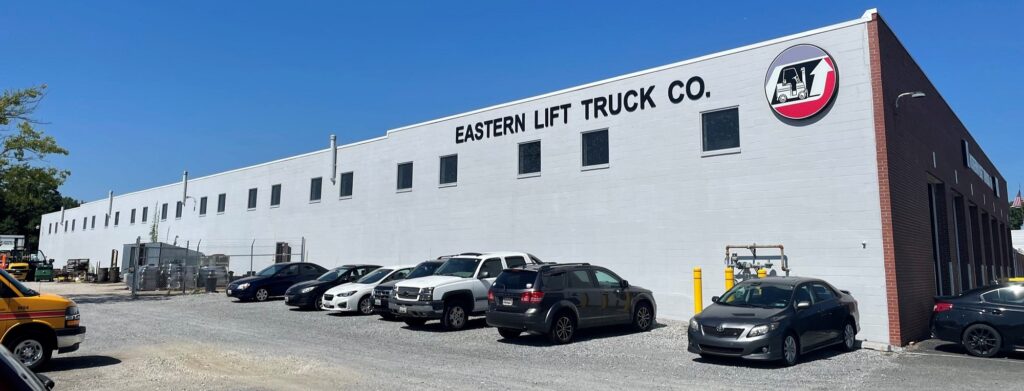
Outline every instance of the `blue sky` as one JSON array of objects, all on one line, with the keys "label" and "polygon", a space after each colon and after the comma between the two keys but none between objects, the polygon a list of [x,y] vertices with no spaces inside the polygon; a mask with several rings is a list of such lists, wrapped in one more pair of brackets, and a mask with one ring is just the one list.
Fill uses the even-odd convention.
[{"label": "blue sky", "polygon": [[1023,2],[996,2],[980,5],[946,2],[871,2],[771,3],[611,2],[339,2],[187,1],[165,2],[113,1],[98,2],[10,1],[0,4],[0,88],[8,89],[48,83],[48,94],[36,113],[45,130],[71,151],[70,157],[49,160],[73,172],[61,192],[85,201],[103,198],[108,190],[123,193],[177,181],[185,168],[195,177],[324,148],[331,132],[344,143],[380,136],[393,128],[589,82],[857,18],[867,9],[876,6],[1006,178],[1013,194],[1024,179],[1020,120],[1024,38],[1020,31]]}]

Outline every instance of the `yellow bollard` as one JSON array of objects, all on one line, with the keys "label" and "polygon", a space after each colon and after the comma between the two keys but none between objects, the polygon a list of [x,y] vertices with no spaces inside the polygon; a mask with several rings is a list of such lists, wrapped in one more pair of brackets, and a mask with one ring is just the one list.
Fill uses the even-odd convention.
[{"label": "yellow bollard", "polygon": [[767,273],[766,269],[761,268],[763,269],[758,269],[757,274],[758,278],[763,278],[767,277]]},{"label": "yellow bollard", "polygon": [[727,291],[733,288],[734,284],[734,269],[731,267],[727,267],[725,270],[725,290]]},{"label": "yellow bollard", "polygon": [[699,314],[702,310],[702,273],[700,267],[696,267],[693,269],[694,289],[694,302],[695,314]]}]

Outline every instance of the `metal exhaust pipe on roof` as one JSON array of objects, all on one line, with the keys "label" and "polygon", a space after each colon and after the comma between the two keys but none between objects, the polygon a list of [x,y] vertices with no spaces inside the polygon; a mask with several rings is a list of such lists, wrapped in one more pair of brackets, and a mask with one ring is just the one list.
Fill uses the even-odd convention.
[{"label": "metal exhaust pipe on roof", "polygon": [[332,134],[330,136],[330,146],[332,161],[331,176],[331,180],[332,184],[336,184],[337,170],[337,144],[336,135]]},{"label": "metal exhaust pipe on roof", "polygon": [[111,189],[108,193],[108,209],[106,217],[109,218],[112,214],[113,195],[113,191]]},{"label": "metal exhaust pipe on roof", "polygon": [[183,193],[181,201],[182,206],[182,210],[185,206],[185,203],[187,199],[188,174],[188,170],[184,170],[182,179],[183,185]]}]

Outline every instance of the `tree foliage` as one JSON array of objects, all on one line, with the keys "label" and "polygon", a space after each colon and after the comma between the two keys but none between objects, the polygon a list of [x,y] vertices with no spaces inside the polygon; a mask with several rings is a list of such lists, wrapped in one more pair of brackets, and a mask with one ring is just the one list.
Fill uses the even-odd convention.
[{"label": "tree foliage", "polygon": [[62,196],[58,189],[70,175],[69,171],[56,168],[49,165],[45,158],[55,155],[68,155],[68,151],[59,145],[54,138],[35,128],[40,124],[30,117],[44,96],[46,85],[18,90],[5,90],[0,97],[0,234],[24,234],[31,248],[38,242],[40,215],[62,208],[79,206],[80,202],[71,198]]},{"label": "tree foliage", "polygon": [[1010,208],[1010,225],[1011,229],[1015,230],[1019,230],[1024,222],[1024,208]]}]

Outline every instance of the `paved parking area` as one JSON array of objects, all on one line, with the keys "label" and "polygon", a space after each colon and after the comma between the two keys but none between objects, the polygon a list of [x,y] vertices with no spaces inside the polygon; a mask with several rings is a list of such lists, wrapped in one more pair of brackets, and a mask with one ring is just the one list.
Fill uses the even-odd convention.
[{"label": "paved parking area", "polygon": [[219,294],[178,296],[148,295],[134,301],[114,286],[90,287],[40,285],[41,290],[61,292],[79,301],[84,324],[90,328],[87,341],[78,352],[56,356],[47,372],[57,383],[58,389],[181,390],[438,389],[689,389],[734,390],[738,388],[777,389],[1020,389],[1023,357],[980,360],[929,341],[900,354],[863,350],[842,354],[831,350],[815,353],[793,368],[728,360],[704,361],[686,351],[685,322],[663,321],[654,331],[637,334],[624,329],[581,332],[579,342],[563,346],[550,346],[540,337],[530,336],[507,342],[478,319],[466,331],[441,333],[435,322],[420,330],[409,329],[403,323],[383,321],[376,317],[337,315],[288,309],[281,301],[262,303],[237,303]]}]

